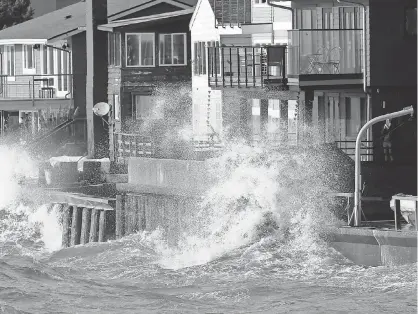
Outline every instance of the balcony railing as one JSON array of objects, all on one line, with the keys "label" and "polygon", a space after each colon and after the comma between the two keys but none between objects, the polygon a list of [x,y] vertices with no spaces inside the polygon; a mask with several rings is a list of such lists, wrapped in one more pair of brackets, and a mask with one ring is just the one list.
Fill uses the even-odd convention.
[{"label": "balcony railing", "polygon": [[295,75],[324,74],[358,74],[362,73],[362,30],[289,30],[289,45],[288,49],[289,59],[288,72],[289,76]]},{"label": "balcony railing", "polygon": [[286,46],[248,47],[208,47],[208,58],[209,62],[208,71],[208,80],[209,86],[216,87],[261,87],[282,86],[286,84]]},{"label": "balcony railing", "polygon": [[57,75],[20,75],[10,76],[0,75],[0,99],[28,99],[32,100],[37,99],[58,99],[56,98],[68,99],[72,98],[72,80],[73,78],[71,74],[59,74]]}]

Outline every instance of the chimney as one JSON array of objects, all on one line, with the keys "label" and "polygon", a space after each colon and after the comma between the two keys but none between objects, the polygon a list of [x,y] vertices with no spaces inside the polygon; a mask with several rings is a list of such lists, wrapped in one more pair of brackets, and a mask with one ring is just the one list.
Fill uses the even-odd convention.
[{"label": "chimney", "polygon": [[108,156],[109,149],[108,142],[109,137],[108,130],[108,125],[100,117],[93,115],[93,106],[99,102],[108,102],[107,89],[108,80],[107,57],[107,32],[98,31],[97,26],[103,24],[107,23],[107,0],[85,0],[86,8],[86,50],[87,66],[86,89],[86,106],[87,128],[87,140],[88,156],[91,158],[103,158]]}]

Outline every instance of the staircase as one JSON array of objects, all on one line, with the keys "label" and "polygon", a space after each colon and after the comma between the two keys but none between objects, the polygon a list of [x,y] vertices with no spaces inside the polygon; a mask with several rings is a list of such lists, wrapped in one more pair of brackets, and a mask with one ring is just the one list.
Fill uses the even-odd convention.
[{"label": "staircase", "polygon": [[241,27],[241,24],[251,23],[251,0],[210,0],[211,5],[215,15],[215,28],[222,27]]}]

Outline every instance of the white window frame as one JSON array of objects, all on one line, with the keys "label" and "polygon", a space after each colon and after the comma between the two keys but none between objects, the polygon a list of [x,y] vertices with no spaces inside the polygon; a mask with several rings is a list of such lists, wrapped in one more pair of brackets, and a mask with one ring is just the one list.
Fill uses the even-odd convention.
[{"label": "white window frame", "polygon": [[[16,71],[16,45],[4,45],[3,48],[3,72],[2,74],[6,75],[8,81],[15,81]],[[11,47],[15,48],[14,49],[13,57],[14,71],[13,75],[7,72],[7,65],[9,60],[8,57],[8,53],[7,49]]]},{"label": "white window frame", "polygon": [[[36,69],[35,50],[33,46],[34,45],[29,45],[26,44],[22,45],[22,51],[23,69],[23,74],[36,74]],[[32,66],[31,68],[27,67],[27,50],[28,46],[31,46],[32,48]]]},{"label": "white window frame", "polygon": [[[183,35],[184,41],[184,63],[178,64],[174,64],[173,61],[173,54],[171,57],[172,61],[171,64],[162,64],[160,58],[159,59],[159,65],[162,66],[186,66],[187,64],[187,34],[185,33],[163,33],[159,34],[159,48],[160,46],[161,41],[164,37],[165,36],[170,35],[171,37],[171,44],[172,54],[174,51],[174,41],[173,39],[175,35]],[[160,57],[162,53],[160,50],[159,53],[159,57]]]},{"label": "white window frame", "polygon": [[[144,33],[125,33],[125,61],[126,67],[133,68],[137,67],[138,68],[146,68],[155,67],[156,61],[156,53],[155,33],[151,32],[146,32]],[[153,36],[153,64],[151,65],[128,65],[128,56],[127,41],[127,37],[130,35],[134,35],[139,36],[144,34],[152,34]],[[139,48],[139,54],[141,54],[141,45]],[[141,37],[139,41],[141,44]],[[140,55],[139,60],[141,60],[141,56]]]},{"label": "white window frame", "polygon": [[113,94],[113,114],[114,120],[119,121],[121,120],[121,115],[120,96],[119,94]]},{"label": "white window frame", "polygon": [[253,5],[256,7],[265,7],[269,6],[267,0],[264,0],[266,2],[262,2],[263,0],[253,0]]}]

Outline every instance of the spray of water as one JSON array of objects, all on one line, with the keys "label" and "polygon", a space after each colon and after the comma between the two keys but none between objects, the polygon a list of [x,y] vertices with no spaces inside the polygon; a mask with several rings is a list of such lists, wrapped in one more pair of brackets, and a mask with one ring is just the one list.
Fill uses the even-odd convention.
[{"label": "spray of water", "polygon": [[177,246],[173,249],[166,246],[162,254],[161,264],[165,267],[175,269],[207,263],[235,250],[258,242],[267,238],[275,239],[273,243],[288,247],[299,254],[316,255],[319,251],[318,245],[324,242],[320,236],[340,223],[334,211],[335,207],[329,194],[332,176],[324,176],[329,161],[320,150],[284,148],[280,151],[250,147],[240,143],[231,143],[228,150],[219,157],[209,161],[212,176],[216,176],[218,184],[208,191],[198,208],[186,217],[186,226]]},{"label": "spray of water", "polygon": [[36,162],[24,151],[16,147],[2,145],[0,148],[0,162],[3,166],[0,178],[0,246],[2,254],[18,253],[31,254],[37,251],[53,251],[61,248],[61,236],[60,213],[57,206],[52,208],[42,204],[42,194],[29,187],[25,187],[25,183],[36,180],[38,168]]}]

